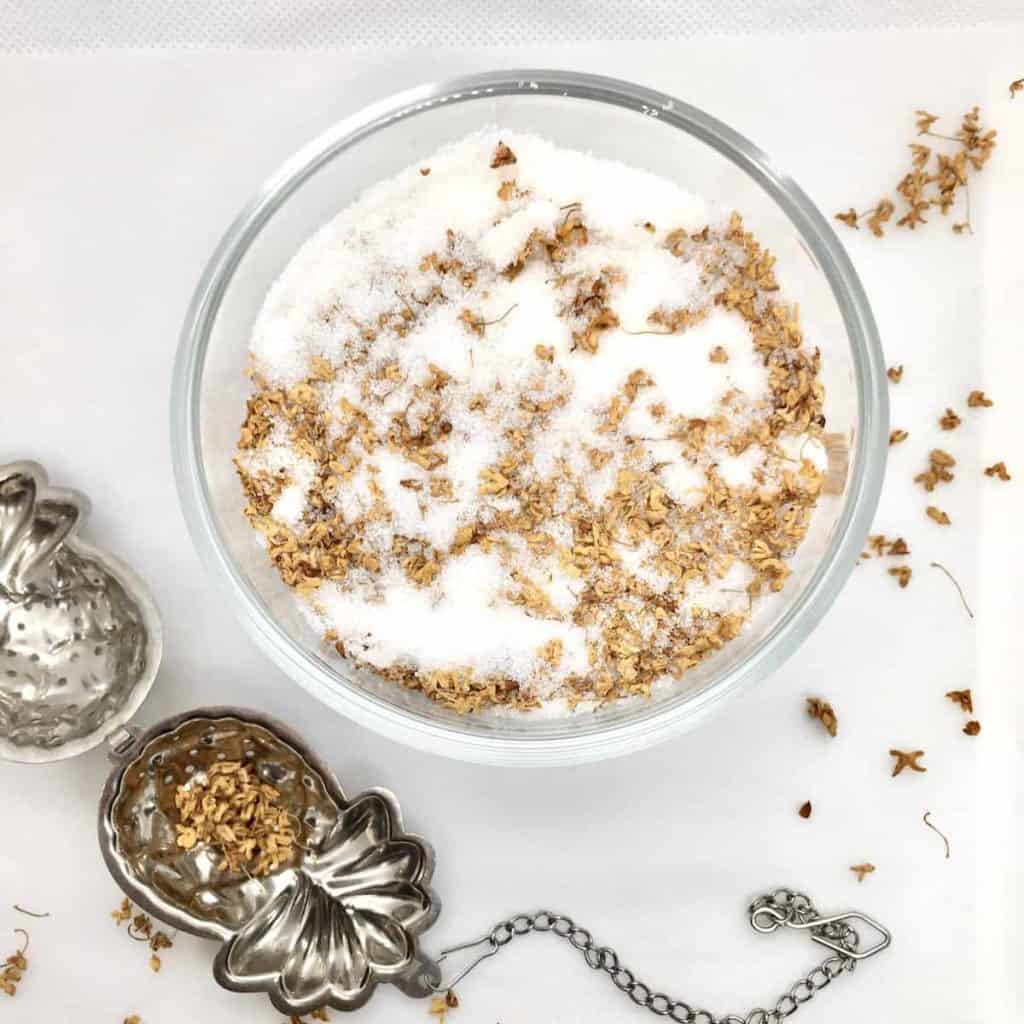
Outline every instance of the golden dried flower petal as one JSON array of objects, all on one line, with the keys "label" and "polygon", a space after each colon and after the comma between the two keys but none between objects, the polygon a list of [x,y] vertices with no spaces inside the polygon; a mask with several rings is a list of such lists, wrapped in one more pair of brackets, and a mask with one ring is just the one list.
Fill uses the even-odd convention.
[{"label": "golden dried flower petal", "polygon": [[927,771],[926,767],[919,764],[919,759],[926,753],[922,750],[910,751],[909,752],[896,749],[890,749],[889,754],[896,759],[891,773],[894,778],[902,772],[904,768],[908,768],[915,772],[923,773]]},{"label": "golden dried flower petal", "polygon": [[969,688],[962,690],[953,690],[946,693],[946,697],[955,703],[959,705],[962,710],[968,713],[973,713],[973,707],[972,690]]},{"label": "golden dried flower petal", "polygon": [[837,734],[837,717],[831,704],[818,698],[807,698],[806,705],[809,716],[821,722],[830,736],[834,738]]},{"label": "golden dried flower petal", "polygon": [[906,588],[910,581],[912,575],[912,571],[910,567],[905,565],[888,569],[888,574],[897,578],[900,588]]},{"label": "golden dried flower petal", "polygon": [[493,155],[489,166],[493,169],[517,163],[517,158],[514,152],[504,143],[499,141]]},{"label": "golden dried flower petal", "polygon": [[850,870],[856,874],[858,882],[862,882],[867,875],[874,872],[876,869],[875,865],[869,862],[865,862],[857,865],[851,866]]}]

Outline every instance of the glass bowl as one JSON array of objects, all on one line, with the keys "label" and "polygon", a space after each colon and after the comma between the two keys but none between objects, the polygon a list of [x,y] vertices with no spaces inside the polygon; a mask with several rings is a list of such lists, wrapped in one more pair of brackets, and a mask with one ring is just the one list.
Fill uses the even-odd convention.
[{"label": "glass bowl", "polygon": [[[871,311],[853,266],[830,226],[795,183],[762,152],[721,122],[680,100],[627,82],[578,73],[528,70],[481,74],[417,88],[372,105],[331,128],[288,160],[262,187],[229,228],[201,277],[184,324],[174,374],[171,423],[175,473],[184,513],[199,554],[250,632],[283,672],[336,711],[391,738],[428,751],[473,761],[513,765],[568,764],[611,757],[652,745],[693,726],[726,697],[771,674],[810,633],[835,598],[861,552],[879,497],[887,450],[888,412],[882,353]],[[565,717],[496,711],[460,716],[425,697],[345,664],[306,622],[242,513],[244,499],[232,463],[248,390],[245,370],[250,331],[269,287],[306,239],[369,186],[424,158],[440,147],[488,124],[537,133],[555,142],[662,174],[724,209],[741,211],[748,228],[774,252],[786,298],[799,302],[809,344],[822,348],[827,430],[842,451],[830,496],[821,502],[782,594],[760,603],[739,637],[649,700],[633,699]]]}]

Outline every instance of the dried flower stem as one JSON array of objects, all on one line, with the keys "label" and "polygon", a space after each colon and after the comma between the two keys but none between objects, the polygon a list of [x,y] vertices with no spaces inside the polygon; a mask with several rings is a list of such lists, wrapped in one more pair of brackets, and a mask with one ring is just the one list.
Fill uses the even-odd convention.
[{"label": "dried flower stem", "polygon": [[929,820],[930,816],[930,811],[926,811],[923,816],[923,823],[941,837],[945,845],[945,858],[950,860],[950,844],[948,838]]},{"label": "dried flower stem", "polygon": [[46,918],[52,915],[48,912],[34,912],[22,907],[17,904],[13,904],[12,909],[22,914],[35,918]]},{"label": "dried flower stem", "polygon": [[494,320],[486,321],[479,321],[478,327],[486,327],[502,322],[518,305],[518,303],[514,303],[500,316]]},{"label": "dried flower stem", "polygon": [[954,585],[959,595],[963,605],[967,613],[972,620],[974,619],[974,614],[969,605],[966,599],[962,588],[960,584],[949,570],[945,566],[940,563],[932,561],[929,565],[942,571]]}]

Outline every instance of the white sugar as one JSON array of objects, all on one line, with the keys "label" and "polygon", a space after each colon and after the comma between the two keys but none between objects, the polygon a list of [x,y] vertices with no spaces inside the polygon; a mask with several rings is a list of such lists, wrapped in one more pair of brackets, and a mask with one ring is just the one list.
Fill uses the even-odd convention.
[{"label": "white sugar", "polygon": [[[731,488],[756,487],[771,453],[755,445],[734,456],[713,439],[699,456],[681,451],[679,423],[719,416],[732,393],[737,427],[765,414],[758,406],[770,395],[768,372],[743,316],[713,303],[698,260],[674,255],[664,240],[671,231],[696,232],[724,221],[698,197],[651,173],[558,147],[534,136],[488,129],[454,143],[371,188],[306,242],[267,295],[250,342],[254,370],[272,386],[288,388],[310,379],[317,356],[337,371],[333,382],[315,384],[326,411],[326,441],[345,448],[315,461],[296,452],[288,424],[278,423],[264,446],[239,456],[243,470],[277,474],[284,482],[270,515],[299,534],[322,514],[307,499],[325,464],[344,463],[327,512],[359,527],[363,549],[376,555],[380,569],[355,564],[343,582],[324,581],[313,598],[322,628],[337,636],[349,653],[378,668],[461,669],[518,680],[527,695],[558,697],[561,682],[592,671],[588,631],[572,622],[585,583],[565,568],[564,554],[574,543],[569,511],[583,503],[600,512],[625,467],[655,472],[675,510],[700,506],[712,470]],[[663,626],[636,593],[675,594],[685,626],[704,613],[746,612],[752,571],[737,560],[724,575],[682,585],[658,569],[660,551],[655,543],[628,544],[618,536],[612,557],[597,573],[598,582],[631,577],[631,600],[620,609],[631,629],[650,641]],[[481,492],[481,475],[515,453],[519,485],[555,486],[557,511],[539,527],[555,550],[534,551],[526,533],[500,527],[502,515],[523,512],[509,491]],[[601,327],[596,353],[581,344],[595,310],[586,294],[600,278],[617,323]],[[816,439],[780,437],[783,454],[825,466],[825,451]],[[440,415],[445,431],[426,445],[439,462],[429,470],[415,459],[406,437],[436,430]],[[453,546],[460,526],[494,529],[494,546]],[[415,581],[403,553],[425,549],[437,576]],[[577,215],[586,227],[586,244],[553,242],[561,228]],[[547,602],[543,608],[525,606],[519,576],[528,576]],[[684,330],[670,331],[671,314],[690,309],[703,315]],[[516,153],[515,163],[491,167],[499,139]],[[607,427],[612,402],[621,403],[621,423]],[[626,393],[634,371],[642,371],[644,386]],[[526,258],[545,242],[559,254]],[[375,441],[348,438],[368,424]],[[560,657],[540,653],[552,640],[560,643]]]},{"label": "white sugar", "polygon": [[397,662],[424,671],[458,667],[528,679],[538,666],[537,648],[559,638],[577,670],[585,668],[585,631],[560,622],[529,617],[525,610],[500,600],[512,579],[497,557],[470,549],[449,561],[435,588],[423,589],[395,580],[374,601],[347,591],[332,582],[321,587],[316,598],[328,623],[349,651],[381,669]]}]

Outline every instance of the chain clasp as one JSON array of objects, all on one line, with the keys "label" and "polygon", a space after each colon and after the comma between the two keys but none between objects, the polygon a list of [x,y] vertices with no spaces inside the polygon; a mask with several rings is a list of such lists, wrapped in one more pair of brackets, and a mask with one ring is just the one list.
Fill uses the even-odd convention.
[{"label": "chain clasp", "polygon": [[[813,941],[853,961],[865,960],[886,949],[891,943],[891,933],[881,924],[869,916],[858,911],[850,911],[826,917],[814,916],[801,920],[780,907],[769,904],[752,907],[750,914],[750,925],[761,934],[769,934],[782,927],[809,931]],[[842,935],[846,929],[852,930],[851,921],[860,921],[876,931],[879,937],[873,945],[861,950],[843,940]]]}]

